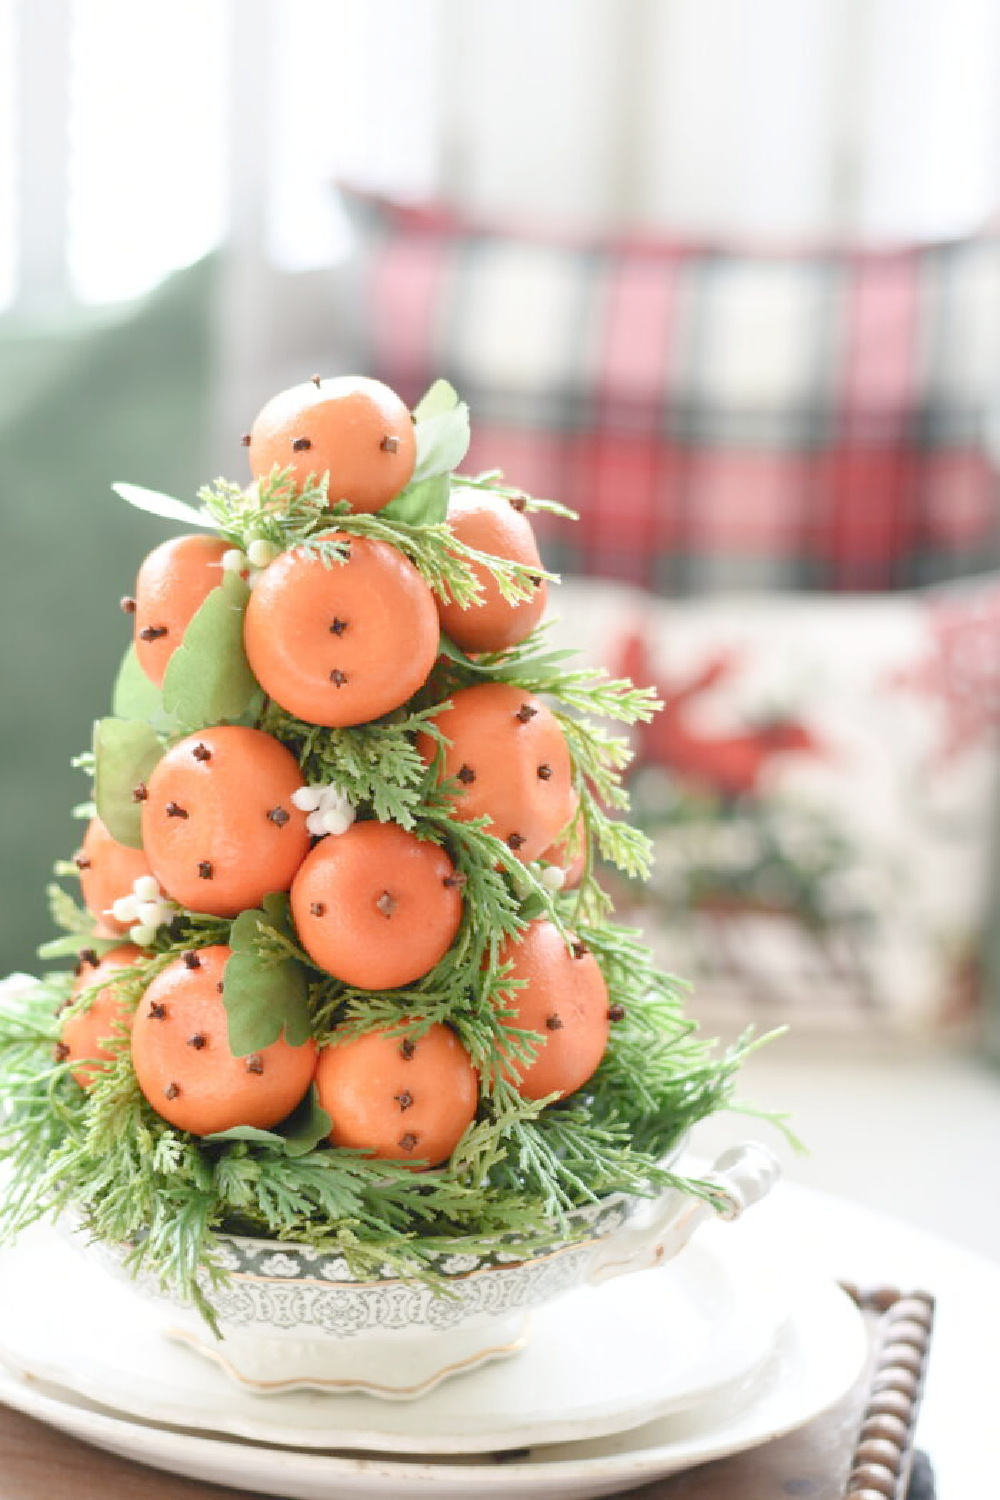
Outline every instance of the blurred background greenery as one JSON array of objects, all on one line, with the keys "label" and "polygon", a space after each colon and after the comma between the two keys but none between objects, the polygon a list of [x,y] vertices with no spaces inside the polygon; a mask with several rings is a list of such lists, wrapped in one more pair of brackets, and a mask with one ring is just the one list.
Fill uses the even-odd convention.
[{"label": "blurred background greenery", "polygon": [[207,476],[215,264],[210,260],[174,275],[126,313],[78,309],[60,318],[9,320],[0,328],[0,473],[2,477],[3,583],[0,592],[0,638],[5,643],[0,738],[4,853],[0,891],[0,971],[36,968],[36,946],[52,935],[44,894],[55,857],[71,856],[86,825],[72,821],[69,809],[89,796],[89,780],[69,762],[89,746],[93,720],[108,708],[114,675],[131,633],[118,601],[132,590],[138,563],[150,548],[176,530],[119,502],[109,487],[118,478],[189,497]]}]

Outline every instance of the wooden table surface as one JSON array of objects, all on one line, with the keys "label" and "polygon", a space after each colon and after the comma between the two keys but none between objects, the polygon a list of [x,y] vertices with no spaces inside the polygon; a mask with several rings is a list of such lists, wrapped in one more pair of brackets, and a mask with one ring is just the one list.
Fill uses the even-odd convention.
[{"label": "wooden table surface", "polygon": [[[928,1450],[940,1500],[990,1493],[987,1477],[995,1466],[995,1350],[1000,1339],[1000,1268],[953,1245],[835,1197],[798,1188],[781,1187],[757,1210],[755,1230],[763,1237],[778,1234],[815,1265],[860,1286],[924,1287],[935,1295],[936,1317],[923,1399],[916,1430],[917,1446]],[[655,1500],[843,1500],[858,1428],[871,1387],[867,1374],[833,1411],[787,1436],[753,1450],[655,1482],[632,1493]],[[0,1407],[0,1500],[250,1500],[250,1492],[185,1479],[106,1454],[9,1409]],[[868,1320],[875,1335],[887,1325],[871,1313]],[[873,1490],[863,1500],[877,1500]]]},{"label": "wooden table surface", "polygon": [[[0,1495],[3,1500],[139,1500],[249,1500],[251,1492],[212,1485],[171,1475],[104,1453],[9,1409],[0,1408]],[[786,1500],[797,1495],[813,1500],[841,1500],[847,1475],[847,1460],[863,1397],[858,1390],[831,1415],[783,1439],[746,1454],[707,1465],[633,1491],[634,1495],[665,1500]]]}]

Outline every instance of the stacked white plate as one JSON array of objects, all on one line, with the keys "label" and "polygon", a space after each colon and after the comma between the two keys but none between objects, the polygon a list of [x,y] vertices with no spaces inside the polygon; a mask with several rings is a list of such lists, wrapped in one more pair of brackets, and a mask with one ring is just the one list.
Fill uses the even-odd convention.
[{"label": "stacked white plate", "polygon": [[408,1494],[449,1497],[579,1497],[609,1494],[764,1442],[816,1418],[850,1388],[865,1360],[865,1332],[859,1314],[836,1285],[795,1274],[751,1246],[739,1225],[710,1224],[679,1257],[662,1268],[570,1294],[534,1313],[525,1347],[513,1356],[445,1382],[414,1402],[383,1402],[364,1395],[301,1390],[263,1395],[243,1388],[170,1324],[169,1311],[139,1300],[47,1226],[38,1226],[0,1256],[0,1400],[102,1448],[176,1473],[300,1500]]}]

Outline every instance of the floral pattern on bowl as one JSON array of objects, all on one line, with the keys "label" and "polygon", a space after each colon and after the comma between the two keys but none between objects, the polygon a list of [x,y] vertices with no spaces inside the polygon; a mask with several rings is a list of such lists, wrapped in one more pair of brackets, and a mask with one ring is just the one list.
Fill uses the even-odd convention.
[{"label": "floral pattern on bowl", "polygon": [[[201,1282],[224,1336],[217,1340],[193,1311],[177,1301],[175,1336],[217,1361],[234,1379],[261,1393],[304,1386],[322,1389],[359,1389],[396,1400],[416,1396],[449,1375],[516,1351],[524,1339],[530,1311],[575,1288],[661,1263],[682,1249],[699,1223],[713,1215],[733,1219],[767,1192],[779,1173],[774,1156],[761,1145],[751,1142],[720,1157],[707,1177],[720,1191],[716,1204],[670,1188],[653,1201],[619,1196],[574,1211],[569,1220],[579,1237],[562,1236],[546,1251],[524,1259],[507,1241],[483,1256],[445,1250],[434,1268],[449,1280],[447,1291],[391,1272],[367,1280],[353,1278],[343,1260],[320,1247],[220,1235],[214,1248],[228,1276],[222,1286]],[[91,1242],[85,1248],[117,1276],[131,1276],[124,1264],[128,1248]],[[156,1278],[141,1272],[132,1281],[138,1293],[164,1301]]]}]

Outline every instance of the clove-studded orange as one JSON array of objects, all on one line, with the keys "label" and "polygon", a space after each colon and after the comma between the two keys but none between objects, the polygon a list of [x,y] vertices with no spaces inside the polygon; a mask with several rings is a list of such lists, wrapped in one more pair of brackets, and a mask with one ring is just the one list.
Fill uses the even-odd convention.
[{"label": "clove-studded orange", "polygon": [[244,629],[245,650],[253,673],[266,692],[287,711],[311,724],[339,727],[366,723],[400,706],[422,686],[435,663],[439,642],[439,626],[433,596],[414,565],[396,549],[384,542],[332,532],[322,539],[342,545],[346,555],[343,561],[324,562],[323,557],[300,548],[282,554],[262,573],[248,604]]},{"label": "clove-studded orange", "polygon": [[146,787],[140,787],[142,841],[153,873],[167,895],[190,910],[228,917],[255,906],[270,892],[287,890],[310,845],[305,814],[294,806],[291,795],[305,784],[293,754],[269,734],[247,727],[223,725],[200,730],[176,743],[155,766]]},{"label": "clove-studded orange", "polygon": [[104,930],[110,933],[123,933],[130,924],[112,917],[111,908],[117,899],[130,895],[135,880],[152,872],[144,851],[124,845],[114,839],[101,819],[95,815],[91,820],[75,860],[80,876],[81,892],[85,906],[98,920]]},{"label": "clove-studded orange", "polygon": [[291,884],[291,909],[301,943],[316,964],[346,984],[369,990],[395,988],[418,980],[438,963],[455,939],[462,915],[461,879],[446,851],[393,823],[355,822],[345,833],[326,837],[311,850]]},{"label": "clove-studded orange", "polygon": [[79,968],[70,993],[72,1002],[88,991],[92,996],[88,1009],[67,1017],[61,1028],[61,1038],[57,1053],[59,1057],[72,1063],[71,1075],[82,1088],[89,1089],[105,1064],[115,1057],[111,1044],[130,1023],[132,1006],[124,987],[113,983],[120,972],[133,966],[143,955],[137,947],[126,944],[107,952],[100,958],[91,950],[84,949],[80,955]]},{"label": "clove-studded orange", "polygon": [[[511,684],[489,683],[461,690],[453,695],[451,708],[442,710],[436,721],[448,741],[444,754],[442,779],[457,778],[453,815],[461,821],[487,816],[492,820],[492,831],[525,862],[538,858],[569,823],[576,805],[571,762],[564,735],[554,715],[540,699]],[[428,763],[435,757],[436,743],[429,735],[420,735],[417,746]]]},{"label": "clove-studded orange", "polygon": [[412,416],[397,393],[377,380],[356,375],[314,379],[281,392],[268,401],[255,418],[247,442],[251,473],[257,481],[266,478],[274,468],[291,469],[297,485],[302,488],[309,476],[329,475],[329,503],[346,500],[353,511],[372,513],[381,509],[408,484],[415,466],[416,448]]},{"label": "clove-studded orange", "polygon": [[379,1158],[413,1163],[420,1168],[434,1167],[449,1157],[477,1111],[479,1078],[468,1054],[455,1034],[444,1024],[434,1024],[415,1040],[378,1031],[331,1043],[321,1049],[315,1082],[320,1102],[332,1119],[331,1143],[342,1148],[369,1151]]},{"label": "clove-studded orange", "polygon": [[135,649],[139,664],[146,675],[158,686],[162,685],[169,658],[181,643],[188,624],[213,588],[222,583],[221,559],[230,546],[225,540],[207,535],[189,534],[164,542],[149,554],[140,567],[136,584],[134,618]]},{"label": "clove-studded orange", "polygon": [[590,1078],[603,1057],[609,1038],[608,992],[602,972],[593,954],[577,941],[569,947],[552,922],[542,918],[531,923],[523,934],[505,941],[500,950],[500,962],[513,964],[509,978],[525,982],[504,1001],[504,1008],[515,1012],[508,1025],[537,1033],[542,1039],[531,1064],[510,1063],[510,1078],[523,1098],[537,1100],[555,1093],[562,1097],[575,1091]]},{"label": "clove-studded orange", "polygon": [[[484,565],[473,563],[472,569],[483,589],[479,599],[465,609],[453,601],[437,600],[442,630],[467,653],[497,652],[521,642],[540,621],[548,598],[546,581],[536,573],[532,596],[514,604],[505,601],[495,577]],[[532,525],[526,514],[516,508],[516,503],[504,497],[455,485],[449,499],[447,522],[457,539],[482,552],[540,570],[541,561]]]},{"label": "clove-studded orange", "polygon": [[202,1136],[241,1125],[269,1128],[284,1119],[305,1096],[315,1073],[316,1048],[312,1040],[295,1047],[282,1038],[247,1056],[236,1058],[229,1047],[226,1011],[222,992],[224,971],[231,949],[220,945],[187,952],[161,971],[147,988],[137,1008],[132,1029],[132,1058],[139,1086],[153,1109],[177,1128]]}]

